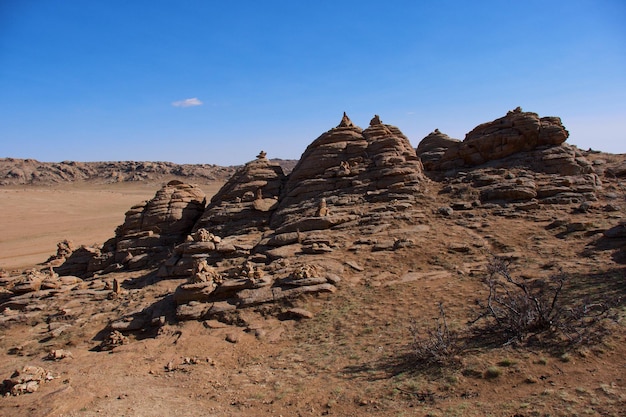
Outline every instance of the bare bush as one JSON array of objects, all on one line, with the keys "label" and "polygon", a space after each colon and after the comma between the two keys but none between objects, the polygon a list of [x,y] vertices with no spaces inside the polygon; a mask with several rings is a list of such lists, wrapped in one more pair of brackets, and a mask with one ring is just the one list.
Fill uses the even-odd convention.
[{"label": "bare bush", "polygon": [[412,320],[409,329],[411,333],[412,337],[411,351],[415,359],[422,364],[428,364],[449,365],[453,364],[458,360],[458,356],[463,349],[462,340],[458,332],[449,329],[444,308],[443,303],[439,303],[439,315],[435,320],[435,327],[427,330],[423,333],[415,320]]},{"label": "bare bush", "polygon": [[479,331],[487,331],[502,337],[505,345],[516,342],[520,343],[539,338],[554,343],[561,340],[572,344],[592,340],[603,333],[601,322],[610,316],[611,302],[593,302],[587,298],[575,305],[566,305],[562,300],[562,294],[567,276],[562,272],[548,280],[529,280],[515,279],[509,271],[510,261],[495,257],[488,264],[488,276],[485,281],[489,292],[486,302],[476,301],[481,310],[479,316],[471,322],[471,325],[483,320],[487,323]]}]

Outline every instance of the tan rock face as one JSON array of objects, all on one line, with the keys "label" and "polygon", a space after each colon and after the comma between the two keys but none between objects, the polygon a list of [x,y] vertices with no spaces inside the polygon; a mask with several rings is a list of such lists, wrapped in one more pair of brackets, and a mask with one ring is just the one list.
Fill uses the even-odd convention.
[{"label": "tan rock face", "polygon": [[341,205],[355,205],[359,200],[366,201],[370,195],[393,194],[407,196],[417,191],[421,182],[424,178],[422,174],[423,168],[421,163],[409,141],[397,127],[384,124],[377,115],[372,119],[370,127],[364,130],[357,126],[345,115],[339,125],[318,137],[305,151],[288,179],[277,211],[272,219],[271,228],[277,228],[289,223],[298,221],[307,216],[316,216],[322,198],[326,198],[330,204],[335,204],[340,200]]},{"label": "tan rock face", "polygon": [[[503,117],[490,122],[481,124],[468,133],[462,142],[450,141],[438,132],[434,132],[425,138],[417,148],[420,155],[426,153],[426,157],[428,169],[442,171],[477,166],[488,162],[502,159],[520,153],[553,148],[563,144],[569,135],[558,117],[540,117],[535,113],[523,111],[519,107]],[[564,170],[573,171],[572,165],[581,165],[573,158],[566,158],[561,164]],[[438,153],[432,154],[433,149],[439,149]],[[555,169],[548,163],[548,169]],[[578,171],[583,172],[584,168],[580,167]]]},{"label": "tan rock face", "polygon": [[434,173],[444,171],[451,185],[450,192],[463,188],[460,184],[471,184],[475,191],[464,198],[478,198],[483,202],[517,202],[530,201],[551,204],[567,204],[596,199],[596,193],[601,185],[600,179],[595,173],[592,165],[577,148],[564,143],[569,135],[558,117],[539,117],[536,113],[524,112],[517,108],[501,118],[480,125],[467,134],[464,142],[456,141],[437,131],[430,134],[420,142],[417,151],[428,171]]},{"label": "tan rock face", "polygon": [[245,233],[255,229],[261,229],[269,224],[270,217],[277,204],[285,178],[283,171],[279,164],[268,160],[263,152],[256,159],[246,164],[235,172],[231,179],[218,191],[194,227],[194,231],[203,228],[220,235],[227,235]]},{"label": "tan rock face", "polygon": [[89,276],[98,271],[107,271],[111,268],[120,269],[124,268],[137,269],[167,257],[171,248],[184,240],[203,211],[206,201],[205,193],[198,187],[174,180],[161,188],[151,200],[132,207],[126,214],[125,222],[116,229],[116,236],[108,241],[101,247],[81,247],[74,251],[55,271],[61,275]]},{"label": "tan rock face", "polygon": [[423,164],[426,171],[436,169],[437,163],[443,156],[448,149],[448,148],[457,146],[461,142],[460,140],[451,138],[447,135],[439,131],[439,129],[436,129],[419,142],[416,152]]},{"label": "tan rock face", "polygon": [[500,159],[522,151],[529,151],[543,145],[549,145],[554,146],[562,144],[567,138],[569,134],[562,125],[559,117],[548,117],[540,118],[536,113],[522,112],[519,108],[513,111],[508,112],[506,116],[478,126],[468,133],[464,141],[453,147],[449,148],[442,158],[442,165],[447,161],[454,161],[455,165],[461,160],[465,166],[475,166],[491,160]]}]

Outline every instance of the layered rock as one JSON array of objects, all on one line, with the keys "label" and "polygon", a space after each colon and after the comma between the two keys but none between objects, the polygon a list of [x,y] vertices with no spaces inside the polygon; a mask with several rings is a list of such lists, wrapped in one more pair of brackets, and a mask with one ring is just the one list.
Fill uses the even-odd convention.
[{"label": "layered rock", "polygon": [[[387,200],[402,199],[411,200],[418,190],[423,179],[421,163],[409,141],[397,127],[382,123],[377,115],[373,118],[368,128],[364,130],[353,124],[344,112],[343,119],[338,126],[324,133],[308,146],[298,163],[290,175],[281,198],[279,207],[272,219],[271,228],[281,232],[311,230],[328,228],[357,219],[350,211],[358,204],[383,199]],[[319,203],[323,197],[334,209],[326,216],[318,216]]]},{"label": "layered rock", "polygon": [[[445,171],[450,184],[445,190],[454,194],[464,188],[466,195],[460,197],[467,199],[478,199],[483,202],[530,202],[554,204],[579,203],[596,199],[596,192],[601,186],[601,181],[595,173],[592,165],[577,148],[564,143],[569,135],[558,117],[539,117],[536,113],[524,112],[519,107],[501,118],[480,125],[467,134],[463,142],[449,140],[439,132],[434,132],[423,139],[418,148],[426,166],[431,172]],[[523,207],[533,207],[527,204]]]},{"label": "layered rock", "polygon": [[239,168],[226,184],[216,194],[194,227],[194,230],[206,229],[219,235],[243,234],[255,230],[261,230],[269,225],[270,216],[278,205],[278,201],[285,178],[283,171],[280,165],[267,159],[265,152],[261,152],[256,159]]},{"label": "layered rock", "polygon": [[89,276],[98,271],[108,272],[119,269],[137,269],[165,259],[175,245],[184,241],[203,212],[206,202],[205,194],[199,187],[174,180],[161,188],[152,199],[132,207],[126,214],[125,222],[116,229],[115,237],[106,242],[102,247],[82,247],[74,251],[55,271],[61,275]]},{"label": "layered rock", "polygon": [[[279,196],[285,180],[285,176],[280,165],[267,159],[263,150],[256,159],[239,168],[233,176],[215,195],[193,228],[193,235],[185,242],[177,246],[172,254],[159,271],[159,275],[164,278],[185,277],[190,275],[198,261],[204,260],[212,265],[225,258],[247,257],[260,238],[259,233],[268,228],[272,214],[278,205]],[[206,239],[198,238],[202,234],[210,236]]]},{"label": "layered rock", "polygon": [[443,156],[450,147],[458,146],[460,140],[451,138],[447,135],[439,131],[439,129],[436,129],[421,140],[416,150],[418,156],[422,162],[426,171],[436,169],[437,163]]},{"label": "layered rock", "polygon": [[481,165],[486,162],[503,158],[524,151],[530,151],[540,146],[556,146],[564,143],[569,134],[562,125],[559,117],[546,117],[540,118],[536,113],[524,112],[519,107],[503,117],[490,122],[479,125],[467,134],[464,141],[448,148],[439,162],[437,169],[443,170]]}]

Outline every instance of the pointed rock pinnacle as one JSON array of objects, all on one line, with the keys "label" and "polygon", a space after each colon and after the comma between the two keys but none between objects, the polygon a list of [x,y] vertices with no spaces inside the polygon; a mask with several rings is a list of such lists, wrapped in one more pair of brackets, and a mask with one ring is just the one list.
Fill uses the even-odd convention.
[{"label": "pointed rock pinnacle", "polygon": [[340,123],[337,127],[354,127],[354,125],[352,121],[350,119],[344,111],[342,119]]},{"label": "pointed rock pinnacle", "polygon": [[379,115],[375,115],[371,120],[370,122],[370,126],[378,125],[382,124],[382,120],[381,122]]}]

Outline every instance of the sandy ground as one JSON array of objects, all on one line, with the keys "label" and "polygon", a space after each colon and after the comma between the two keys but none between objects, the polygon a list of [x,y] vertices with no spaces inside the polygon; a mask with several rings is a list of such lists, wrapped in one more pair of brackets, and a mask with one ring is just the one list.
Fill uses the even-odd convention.
[{"label": "sandy ground", "polygon": [[[82,183],[71,185],[57,185],[49,187],[0,187],[0,268],[8,270],[25,268],[45,261],[48,257],[56,252],[56,244],[65,239],[71,240],[76,246],[99,244],[114,236],[114,229],[124,222],[124,213],[134,205],[152,198],[159,188],[158,184],[132,183],[121,183],[106,185],[91,185]],[[208,195],[212,195],[221,187],[220,183],[201,186]]]}]

